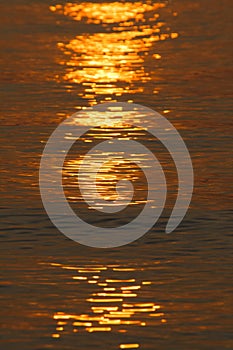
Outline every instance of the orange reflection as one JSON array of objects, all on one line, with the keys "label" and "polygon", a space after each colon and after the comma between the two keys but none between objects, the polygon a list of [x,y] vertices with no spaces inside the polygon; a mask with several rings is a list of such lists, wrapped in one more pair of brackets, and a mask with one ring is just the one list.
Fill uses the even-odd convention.
[{"label": "orange reflection", "polygon": [[[85,155],[85,163],[81,177],[86,195],[89,201],[89,208],[101,208],[101,204],[96,199],[96,189],[102,200],[103,198],[106,202],[105,205],[113,205],[112,201],[118,201],[117,204],[123,207],[129,204],[129,199],[133,190],[127,186],[127,181],[130,181],[134,187],[138,190],[130,202],[130,206],[138,206],[146,204],[146,196],[147,186],[143,186],[143,166],[139,167],[137,164],[145,163],[146,158],[146,154],[133,154],[130,160],[124,159],[124,156],[120,151],[113,156],[111,152],[96,151],[90,155]],[[75,203],[82,202],[83,198],[81,192],[76,191],[79,171],[83,161],[84,156],[77,157],[76,152],[73,158],[71,157],[65,162],[63,171],[64,179],[66,186],[66,195],[70,202]],[[127,139],[133,135],[135,139],[144,134],[137,128],[131,127],[123,128],[108,129],[104,128],[96,129],[91,129],[85,136],[85,142],[91,138],[93,142],[99,139],[110,139],[116,137]],[[98,113],[89,113],[88,123],[95,123],[95,119],[99,118]],[[114,118],[108,117],[108,113],[105,114],[106,123],[115,122]],[[78,122],[81,124],[87,122],[80,117]],[[91,201],[96,201],[95,205],[91,205]],[[147,166],[150,167],[149,159]],[[72,137],[72,134],[65,137]],[[87,271],[82,270],[83,274]],[[99,170],[96,172],[97,167]]]},{"label": "orange reflection", "polygon": [[[81,84],[83,92],[78,94],[83,98],[88,100],[91,105],[96,104],[98,99],[110,100],[115,99],[123,94],[143,93],[145,83],[151,80],[150,74],[147,70],[145,60],[150,50],[155,42],[165,40],[169,38],[174,39],[179,35],[176,33],[161,33],[161,28],[166,24],[158,20],[159,16],[157,12],[159,9],[165,7],[164,3],[154,3],[149,0],[146,4],[142,2],[132,2],[93,3],[85,2],[77,4],[75,3],[68,3],[63,6],[61,5],[50,6],[50,10],[69,17],[77,21],[98,24],[98,32],[93,34],[86,33],[77,36],[68,43],[58,43],[58,47],[64,52],[65,59],[59,63],[66,67],[66,72],[62,79],[70,83],[69,90],[73,88],[73,84]],[[158,52],[153,57],[156,59],[162,58]]]},{"label": "orange reflection", "polygon": [[[115,265],[113,266],[106,266],[96,268],[91,266],[84,267],[84,271],[92,271],[97,269],[101,271],[98,275],[99,281],[91,295],[86,300],[88,313],[82,314],[71,314],[64,312],[57,312],[52,316],[56,323],[56,333],[52,334],[52,337],[61,337],[64,331],[66,334],[71,325],[73,327],[72,332],[107,332],[116,331],[120,333],[127,333],[130,327],[138,326],[143,327],[150,325],[166,323],[165,314],[160,311],[161,306],[151,301],[147,302],[139,300],[145,300],[143,291],[140,292],[141,288],[145,288],[142,281],[135,277],[135,273],[138,269],[134,267],[124,268]],[[137,343],[124,343],[118,346],[122,349],[138,348],[140,345]],[[88,283],[88,280],[79,279],[80,275],[79,269],[77,266],[77,275],[75,281],[78,285]],[[57,268],[63,268],[68,266],[57,265],[53,264],[51,265]],[[106,273],[113,276],[113,278],[106,278]],[[131,289],[134,293],[123,293],[130,291]],[[129,279],[129,269],[132,276]],[[105,291],[109,288],[109,293]],[[140,271],[145,268],[139,268]],[[89,280],[94,277],[90,276]],[[112,293],[112,288],[115,291]]]},{"label": "orange reflection", "polygon": [[56,11],[61,14],[71,17],[77,21],[85,20],[89,23],[103,23],[110,24],[128,21],[131,19],[135,21],[144,21],[144,13],[150,11],[154,11],[160,8],[165,6],[165,4],[161,3],[152,4],[152,2],[145,3],[139,2],[125,2],[97,3],[83,2],[79,4],[75,3],[68,3],[63,6],[61,5],[50,6],[50,10],[54,12]]}]

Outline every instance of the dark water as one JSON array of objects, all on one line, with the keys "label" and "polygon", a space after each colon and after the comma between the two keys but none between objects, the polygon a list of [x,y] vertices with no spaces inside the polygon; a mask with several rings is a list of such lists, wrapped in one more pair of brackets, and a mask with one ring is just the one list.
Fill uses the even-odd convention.
[{"label": "dark water", "polygon": [[[232,250],[232,114],[231,93],[232,89],[230,0],[168,1],[160,2],[97,2],[74,3],[39,1],[14,0],[9,3],[1,2],[1,90],[1,200],[1,322],[1,349],[60,349],[156,349],[177,350],[232,349],[231,324]],[[84,247],[63,236],[50,222],[41,203],[38,181],[40,159],[45,143],[56,126],[65,118],[81,108],[105,101],[130,101],[150,107],[165,115],[179,131],[188,146],[193,162],[195,177],[195,189],[190,209],[182,223],[173,234],[167,236],[163,231],[169,215],[165,212],[158,225],[138,241],[124,247],[105,250]],[[175,191],[175,169],[167,171],[172,181],[170,187],[171,196]],[[75,172],[76,165],[71,162],[66,168],[68,176]],[[167,159],[164,149],[161,153],[161,162],[166,166]],[[79,204],[79,198],[73,197],[75,203]]]}]

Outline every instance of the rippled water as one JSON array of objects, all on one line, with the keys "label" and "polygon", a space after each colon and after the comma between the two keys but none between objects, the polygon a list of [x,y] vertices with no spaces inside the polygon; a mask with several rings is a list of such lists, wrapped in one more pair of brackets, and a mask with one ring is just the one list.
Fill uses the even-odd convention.
[{"label": "rippled water", "polygon": [[[232,115],[231,92],[232,85],[230,0],[161,1],[77,2],[72,3],[22,0],[13,0],[10,4],[2,2],[0,27],[2,35],[1,46],[3,53],[1,60],[1,138],[2,144],[1,181],[1,257],[2,275],[0,283],[1,291],[1,349],[108,349],[155,349],[178,350],[231,349],[233,345],[231,336],[232,222]],[[62,120],[76,111],[104,101],[132,101],[149,107],[166,116],[180,132],[190,150],[195,172],[195,189],[190,209],[181,225],[170,235],[165,235],[164,231],[177,191],[177,178],[173,163],[164,149],[143,131],[127,127],[92,129],[77,146],[80,154],[98,142],[114,136],[131,137],[149,147],[155,152],[166,171],[169,199],[158,225],[138,241],[124,247],[105,250],[84,247],[63,236],[50,222],[41,203],[38,184],[39,163],[44,146],[51,133]],[[128,179],[132,170],[138,193],[127,213],[127,218],[141,210],[146,190],[143,177],[138,168],[119,160],[114,162],[106,163],[99,173],[98,181],[99,191],[106,200],[115,200],[115,183],[123,175]],[[64,168],[64,185],[68,199],[74,210],[86,210],[75,187],[75,178],[79,164],[76,147],[66,160]],[[111,228],[112,222],[101,216],[97,218],[88,214],[88,219]],[[124,216],[115,218],[115,222],[122,223]]]}]

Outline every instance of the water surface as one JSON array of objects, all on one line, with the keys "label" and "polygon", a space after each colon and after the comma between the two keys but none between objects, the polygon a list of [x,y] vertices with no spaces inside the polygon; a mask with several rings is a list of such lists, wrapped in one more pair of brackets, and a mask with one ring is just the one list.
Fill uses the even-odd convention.
[{"label": "water surface", "polygon": [[[1,287],[1,349],[82,349],[155,349],[178,350],[231,349],[231,299],[232,171],[231,152],[232,147],[231,62],[230,0],[159,1],[80,2],[14,0],[1,4],[1,46],[3,53],[1,59],[1,138],[2,144],[1,181],[1,264],[2,268]],[[63,236],[50,222],[41,203],[38,184],[38,174],[40,159],[45,143],[56,126],[65,118],[78,110],[105,101],[132,101],[149,107],[166,116],[180,132],[190,150],[195,172],[195,188],[190,210],[176,232],[167,236],[164,231],[177,189],[176,171],[166,151],[141,131],[122,128],[90,131],[83,142],[82,151],[94,143],[116,134],[126,138],[131,136],[149,146],[157,153],[169,179],[169,201],[158,225],[140,240],[122,248],[101,250],[84,247]],[[73,183],[79,160],[71,155],[64,167],[64,181],[70,202],[77,210],[82,205],[79,193],[74,191]],[[99,189],[103,196],[114,199],[114,164],[109,164],[100,172]],[[145,190],[140,173],[136,167],[134,172],[139,194],[128,214],[136,213],[145,198]],[[124,163],[119,174],[130,175],[131,165]],[[122,218],[116,217],[114,222],[121,222]],[[110,180],[111,186],[106,191],[106,185]]]}]

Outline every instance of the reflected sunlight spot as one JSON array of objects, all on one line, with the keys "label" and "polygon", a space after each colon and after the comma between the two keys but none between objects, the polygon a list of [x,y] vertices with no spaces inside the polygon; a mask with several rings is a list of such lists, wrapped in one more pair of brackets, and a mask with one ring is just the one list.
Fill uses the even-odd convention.
[{"label": "reflected sunlight spot", "polygon": [[[108,267],[102,266],[98,266],[94,267],[88,266],[81,268],[77,266],[75,270],[92,271],[101,271],[99,275],[92,276],[92,278],[97,277],[101,279],[101,283],[94,285],[95,290],[91,293],[90,298],[86,299],[88,310],[87,314],[71,314],[63,312],[57,312],[52,316],[56,323],[56,332],[51,337],[59,338],[67,333],[71,326],[72,333],[81,332],[112,332],[113,330],[119,333],[127,333],[131,327],[146,327],[150,325],[166,324],[165,313],[156,311],[162,307],[153,302],[140,302],[138,298],[136,303],[133,300],[134,296],[140,298],[139,294],[130,293],[131,290],[135,290],[139,293],[143,285],[143,281],[140,281],[135,278],[127,278],[128,273],[133,273],[142,269],[132,268],[125,268],[118,265],[108,265]],[[121,349],[135,349],[139,347],[139,343],[127,343],[119,345]],[[115,278],[104,278],[105,270],[108,269]],[[86,285],[89,281],[82,279],[77,279],[77,283]],[[124,302],[125,297],[132,297],[129,303]],[[57,264],[56,268],[63,268],[63,265]],[[89,303],[92,305],[88,308]],[[102,283],[105,279],[106,283]],[[95,296],[99,296],[98,300]],[[114,282],[114,287],[111,286]]]},{"label": "reflected sunlight spot", "polygon": [[137,349],[141,346],[138,344],[121,344],[120,347],[120,349]]},{"label": "reflected sunlight spot", "polygon": [[88,23],[92,23],[96,24],[103,23],[110,24],[123,22],[128,21],[131,19],[139,21],[144,19],[144,13],[150,11],[154,11],[165,6],[165,4],[161,3],[157,3],[153,4],[152,1],[148,1],[148,3],[138,2],[130,3],[132,2],[126,2],[96,3],[83,2],[78,4],[76,3],[68,3],[63,6],[59,4],[54,6],[50,6],[50,10],[53,12],[57,11],[59,14],[63,14],[72,18],[77,21],[85,20],[86,19]]},{"label": "reflected sunlight spot", "polygon": [[[77,21],[98,24],[102,29],[94,33],[86,33],[77,36],[68,43],[59,42],[57,45],[63,51],[65,58],[59,62],[66,67],[66,73],[62,78],[70,84],[67,86],[70,92],[76,86],[73,84],[81,84],[83,92],[77,94],[88,101],[90,105],[95,105],[99,96],[105,96],[105,100],[128,94],[142,93],[144,90],[144,85],[151,80],[151,74],[147,70],[145,63],[145,59],[155,42],[169,39],[174,39],[178,37],[178,33],[161,33],[161,28],[165,26],[164,22],[158,20],[159,18],[158,10],[165,7],[166,3],[153,3],[153,1],[149,1],[145,3],[138,1],[136,2],[129,2],[95,3],[83,2],[78,4],[74,3],[68,3],[64,5],[54,5],[50,6],[50,10],[69,17]],[[162,57],[158,54],[153,54],[156,61]],[[103,28],[108,28],[107,32],[103,32]],[[109,27],[112,23],[117,25]]]}]

